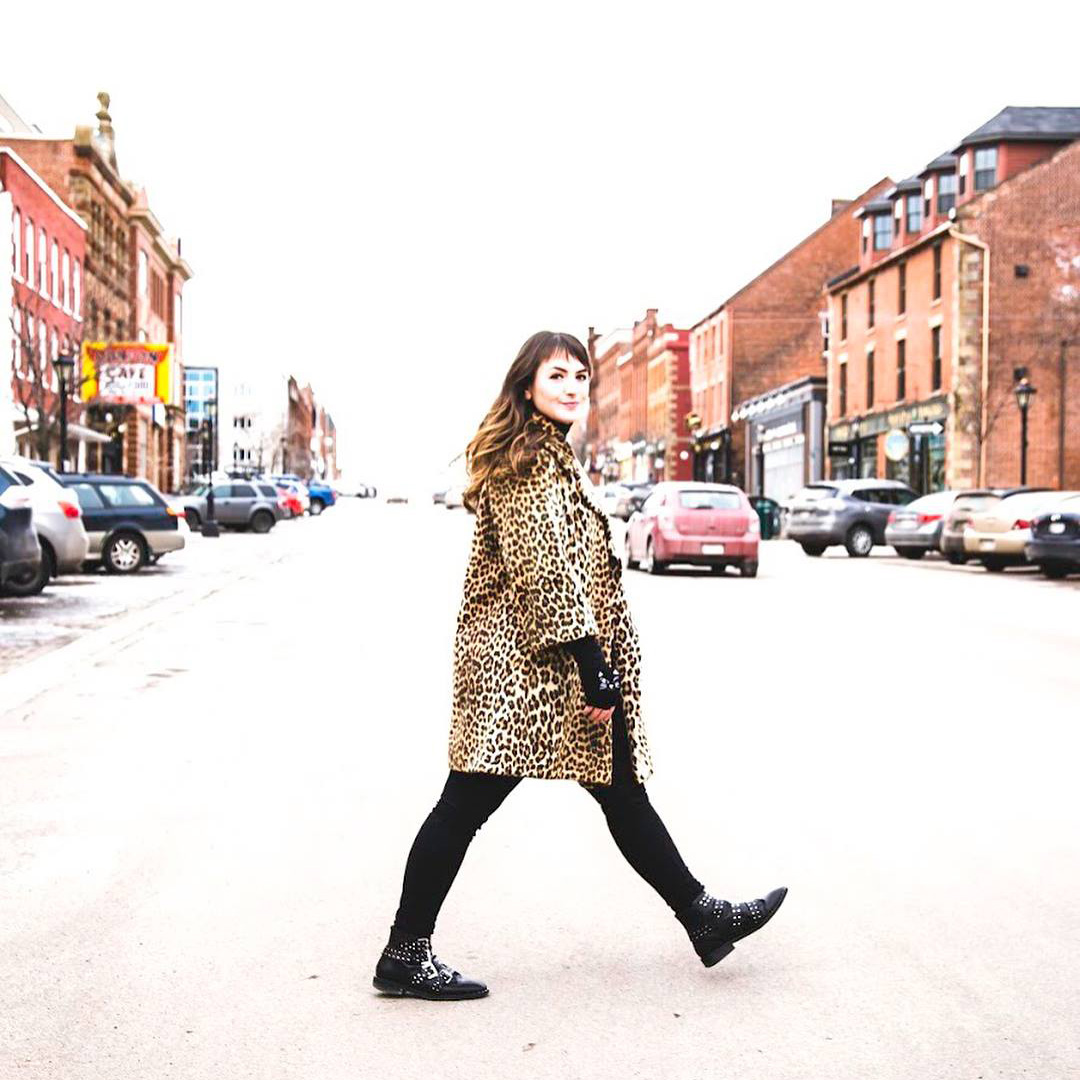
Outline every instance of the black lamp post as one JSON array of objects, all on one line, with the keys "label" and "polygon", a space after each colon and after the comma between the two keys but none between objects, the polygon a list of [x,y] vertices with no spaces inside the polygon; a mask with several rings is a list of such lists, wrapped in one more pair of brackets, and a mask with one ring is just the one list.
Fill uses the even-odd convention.
[{"label": "black lamp post", "polygon": [[765,431],[765,426],[759,424],[756,429],[757,439],[757,444],[756,448],[757,454],[757,485],[759,497],[764,498],[765,494],[765,456],[763,438]]},{"label": "black lamp post", "polygon": [[215,511],[213,487],[214,455],[214,420],[216,409],[216,399],[207,402],[206,429],[206,468],[207,474],[206,513],[201,532],[203,537],[210,538],[217,538],[220,534],[220,528],[215,519]]},{"label": "black lamp post", "polygon": [[1014,392],[1021,415],[1020,474],[1020,486],[1025,486],[1027,482],[1028,411],[1032,396],[1037,392],[1035,387],[1030,384],[1027,367],[1021,367],[1014,370],[1015,385]]},{"label": "black lamp post", "polygon": [[59,415],[60,439],[58,470],[61,474],[65,472],[68,440],[67,419],[67,411],[70,382],[74,372],[75,362],[74,356],[70,354],[60,354],[54,361],[54,366],[58,374],[60,411]]}]

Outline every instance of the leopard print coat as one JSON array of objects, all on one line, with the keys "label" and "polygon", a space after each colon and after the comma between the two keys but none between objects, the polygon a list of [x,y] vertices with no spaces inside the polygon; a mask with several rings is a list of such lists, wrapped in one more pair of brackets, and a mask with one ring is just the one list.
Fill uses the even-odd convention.
[{"label": "leopard print coat", "polygon": [[622,565],[602,503],[561,430],[539,411],[528,419],[544,433],[537,459],[527,476],[489,479],[479,495],[470,554],[454,640],[453,699],[449,749],[450,769],[499,775],[573,780],[592,785],[611,784],[612,722],[599,724],[585,716],[583,690],[576,663],[561,644],[591,634],[597,637],[611,666],[620,673],[623,705],[636,780],[643,783],[653,772],[640,706],[641,652],[622,585]]}]

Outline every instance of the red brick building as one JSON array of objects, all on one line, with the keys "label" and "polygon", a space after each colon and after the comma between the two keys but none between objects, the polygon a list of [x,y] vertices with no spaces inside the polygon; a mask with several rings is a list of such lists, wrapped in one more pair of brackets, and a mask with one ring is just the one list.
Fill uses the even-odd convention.
[{"label": "red brick building", "polygon": [[860,209],[861,235],[851,254],[853,264],[827,286],[830,475],[884,476],[903,480],[922,491],[1020,482],[1020,415],[1012,394],[1021,368],[1038,391],[1029,411],[1028,483],[1080,488],[1080,450],[1069,443],[1080,417],[1080,379],[1067,377],[1080,343],[1080,143],[1080,109],[1007,108],[915,175]]},{"label": "red brick building", "polygon": [[648,309],[644,318],[635,322],[631,330],[621,329],[600,337],[590,328],[589,345],[593,368],[590,415],[586,446],[586,467],[599,480],[653,481],[690,478],[689,433],[684,421],[689,402],[688,332],[659,322],[656,309]]},{"label": "red brick building", "polygon": [[[886,177],[853,201],[833,200],[829,220],[692,327],[689,333],[689,359],[694,456],[693,475],[700,480],[728,482],[784,499],[796,470],[784,463],[783,469],[770,469],[771,459],[757,451],[758,427],[764,444],[767,427],[759,421],[749,430],[747,408],[792,383],[811,376],[823,377],[822,335],[824,283],[850,264],[850,252],[858,241],[860,224],[853,214],[892,183]],[[799,483],[814,478],[815,463],[809,452],[814,440],[804,433],[805,458]],[[757,468],[764,467],[764,476],[756,476]]]},{"label": "red brick building", "polygon": [[[0,235],[11,258],[3,273],[0,333],[11,343],[5,354],[6,373],[0,392],[7,396],[11,414],[4,410],[6,429],[0,444],[31,458],[43,457],[55,464],[59,456],[59,378],[54,361],[60,355],[76,355],[83,335],[82,318],[86,225],[13,149],[0,145]],[[72,401],[68,409],[69,426],[66,465],[71,470],[86,460],[87,439],[94,436],[77,425],[78,408]]]},{"label": "red brick building", "polygon": [[[182,284],[192,273],[174,248],[160,240],[160,228],[135,190],[121,178],[118,168],[108,94],[99,94],[98,129],[78,126],[72,138],[58,138],[20,132],[3,136],[3,143],[12,147],[88,226],[83,278],[83,340],[115,343],[137,341],[139,330],[179,332]],[[163,410],[148,406],[88,406],[84,413],[87,425],[103,434],[108,441],[90,449],[86,464],[89,469],[142,475],[167,491],[183,475],[184,429],[174,418],[182,413],[182,371],[175,371],[178,410]],[[169,296],[162,307],[166,315],[155,324],[145,312],[140,328],[136,251],[157,249],[160,267],[166,265]]]}]

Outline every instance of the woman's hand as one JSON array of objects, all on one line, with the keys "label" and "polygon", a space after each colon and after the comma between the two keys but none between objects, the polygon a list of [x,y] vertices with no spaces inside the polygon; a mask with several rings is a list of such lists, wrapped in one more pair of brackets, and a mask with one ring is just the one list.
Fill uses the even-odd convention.
[{"label": "woman's hand", "polygon": [[599,724],[609,722],[614,712],[614,707],[604,709],[588,706],[585,710],[585,716]]}]

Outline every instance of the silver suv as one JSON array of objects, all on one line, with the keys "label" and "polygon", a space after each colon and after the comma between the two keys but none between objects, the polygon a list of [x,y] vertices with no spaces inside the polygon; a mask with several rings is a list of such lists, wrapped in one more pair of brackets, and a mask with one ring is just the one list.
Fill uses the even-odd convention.
[{"label": "silver suv", "polygon": [[[238,528],[248,528],[257,533],[267,533],[286,513],[275,485],[266,481],[251,481],[235,480],[230,482],[220,482],[213,485],[215,521],[220,525]],[[207,516],[206,486],[202,485],[194,494],[184,497],[180,500],[190,529],[199,529]]]},{"label": "silver suv", "polygon": [[856,480],[823,481],[805,486],[791,501],[787,525],[787,536],[800,544],[807,555],[819,557],[828,546],[843,545],[851,557],[866,557],[875,544],[885,544],[885,529],[889,515],[896,507],[906,505],[917,497],[913,489],[898,481],[867,478]]}]

